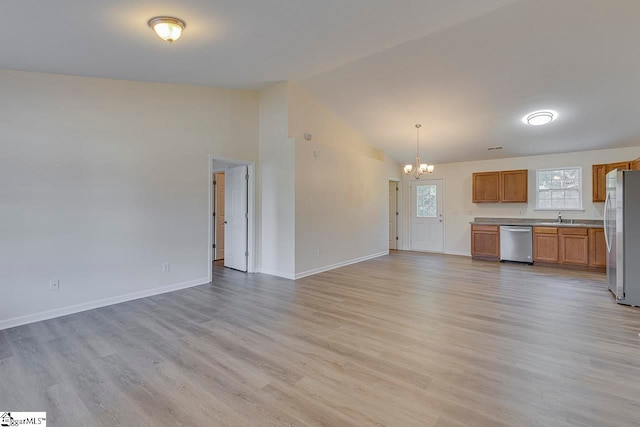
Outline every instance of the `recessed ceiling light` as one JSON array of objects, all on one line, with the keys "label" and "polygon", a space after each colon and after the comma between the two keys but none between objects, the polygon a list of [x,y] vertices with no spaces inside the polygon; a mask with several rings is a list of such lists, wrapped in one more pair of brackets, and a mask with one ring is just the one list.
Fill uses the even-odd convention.
[{"label": "recessed ceiling light", "polygon": [[148,24],[161,39],[170,43],[171,43],[179,39],[183,31],[186,26],[185,22],[177,18],[162,16],[161,16],[150,19]]},{"label": "recessed ceiling light", "polygon": [[541,110],[530,113],[523,118],[523,122],[532,126],[538,126],[545,125],[551,122],[557,118],[558,113],[552,110]]}]

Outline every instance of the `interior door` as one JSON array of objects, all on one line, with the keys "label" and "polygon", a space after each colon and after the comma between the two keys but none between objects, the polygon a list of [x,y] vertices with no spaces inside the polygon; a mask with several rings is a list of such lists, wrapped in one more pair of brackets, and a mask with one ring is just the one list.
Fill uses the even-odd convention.
[{"label": "interior door", "polygon": [[214,260],[221,260],[225,258],[224,250],[225,246],[224,238],[225,224],[225,173],[216,173],[215,176],[216,189],[215,200],[215,241],[214,239],[215,249]]},{"label": "interior door", "polygon": [[398,213],[397,208],[397,191],[398,187],[396,182],[390,181],[389,184],[389,249],[393,250],[397,249],[397,217]]},{"label": "interior door", "polygon": [[225,251],[224,266],[246,272],[247,268],[248,206],[248,174],[246,165],[227,169],[225,175],[225,220],[224,245]]},{"label": "interior door", "polygon": [[412,181],[411,186],[411,248],[415,250],[435,252],[443,252],[444,244],[443,196],[442,191],[443,185],[442,180],[426,180],[422,181]]}]

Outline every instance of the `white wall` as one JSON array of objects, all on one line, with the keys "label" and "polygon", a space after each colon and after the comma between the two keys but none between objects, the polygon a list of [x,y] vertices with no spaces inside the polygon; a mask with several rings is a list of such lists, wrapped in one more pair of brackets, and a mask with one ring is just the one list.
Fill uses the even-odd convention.
[{"label": "white wall", "polygon": [[[178,287],[207,282],[210,271],[207,260],[208,252],[209,155],[258,162],[258,92],[74,77],[0,70],[0,128],[2,143],[0,155],[0,287],[3,296],[0,303],[0,328],[62,314],[66,312]],[[52,279],[60,279],[60,291],[50,292],[47,286]],[[161,273],[162,262],[171,262],[171,272]]]},{"label": "white wall", "polygon": [[[614,149],[512,158],[484,161],[466,162],[436,165],[434,173],[424,179],[444,179],[445,191],[445,253],[470,255],[470,222],[475,217],[506,217],[557,218],[557,212],[535,211],[535,169],[545,168],[582,166],[583,204],[584,212],[567,211],[563,213],[563,218],[601,219],[603,214],[603,203],[592,203],[592,165],[597,164],[631,160],[640,156],[640,147]],[[472,191],[471,176],[473,172],[508,170],[513,169],[529,169],[529,203],[520,204],[472,204]],[[410,249],[410,204],[409,179],[405,174],[403,184],[403,249]]]},{"label": "white wall", "polygon": [[[388,178],[400,178],[400,167],[381,152],[370,147],[366,141],[317,101],[299,83],[291,82],[289,86],[289,133],[295,140],[295,236],[296,246],[295,265],[296,277],[301,277],[348,263],[382,254],[388,252]],[[310,133],[314,136],[311,142],[304,140],[304,133]]]},{"label": "white wall", "polygon": [[299,82],[292,81],[288,83],[289,93],[289,120],[288,125],[289,135],[299,141],[304,141],[304,133],[311,133],[313,143],[334,147],[344,151],[349,151],[380,160],[384,160],[384,152],[374,148],[362,137],[310,94]]},{"label": "white wall", "polygon": [[290,278],[294,278],[295,262],[295,174],[294,141],[288,137],[288,83],[279,83],[261,91],[259,96],[260,166],[260,201],[261,211],[260,215],[261,253],[259,270],[264,273]]},{"label": "white wall", "polygon": [[[400,167],[366,142],[295,83],[281,83],[260,92],[86,78],[0,70],[0,128],[4,145],[0,155],[0,286],[4,294],[0,307],[0,329],[33,321],[207,282],[211,272],[208,264],[210,157],[257,163],[257,204],[258,268],[264,272],[292,278],[384,253],[387,249],[388,178],[400,178]],[[49,291],[49,280],[60,280],[60,291]],[[302,138],[303,131],[315,134],[312,145]],[[164,262],[171,263],[171,272],[161,273]]]}]

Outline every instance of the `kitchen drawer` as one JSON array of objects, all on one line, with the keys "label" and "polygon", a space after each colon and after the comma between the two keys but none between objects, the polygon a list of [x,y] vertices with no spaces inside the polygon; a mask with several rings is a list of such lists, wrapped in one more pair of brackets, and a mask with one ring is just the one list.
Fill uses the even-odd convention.
[{"label": "kitchen drawer", "polygon": [[588,234],[588,229],[586,228],[570,228],[566,227],[568,228],[561,228],[560,230],[560,234],[565,235],[572,235],[587,236]]},{"label": "kitchen drawer", "polygon": [[543,234],[558,234],[558,228],[556,227],[534,227],[533,233]]},{"label": "kitchen drawer", "polygon": [[483,231],[498,232],[499,230],[499,226],[497,225],[480,225],[472,224],[472,231]]}]

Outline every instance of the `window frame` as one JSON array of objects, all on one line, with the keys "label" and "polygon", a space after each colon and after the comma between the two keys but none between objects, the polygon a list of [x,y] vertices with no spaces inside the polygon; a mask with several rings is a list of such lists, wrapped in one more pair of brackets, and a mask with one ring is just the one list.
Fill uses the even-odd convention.
[{"label": "window frame", "polygon": [[[585,211],[583,203],[583,189],[584,191],[583,181],[582,166],[566,166],[564,167],[542,168],[536,169],[536,179],[535,183],[536,199],[535,211]],[[578,196],[579,208],[562,208],[554,207],[550,208],[540,207],[540,191],[539,182],[540,172],[550,171],[566,170],[570,169],[577,169],[578,173],[579,187]]]}]

